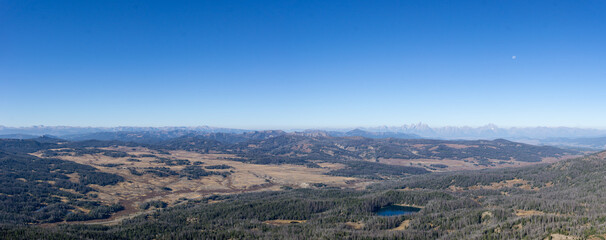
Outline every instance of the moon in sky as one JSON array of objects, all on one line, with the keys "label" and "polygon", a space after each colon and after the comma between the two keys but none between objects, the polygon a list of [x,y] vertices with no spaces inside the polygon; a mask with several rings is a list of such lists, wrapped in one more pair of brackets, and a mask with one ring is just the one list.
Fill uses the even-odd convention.
[{"label": "moon in sky", "polygon": [[512,56],[512,58],[514,61],[517,57],[516,56]]}]

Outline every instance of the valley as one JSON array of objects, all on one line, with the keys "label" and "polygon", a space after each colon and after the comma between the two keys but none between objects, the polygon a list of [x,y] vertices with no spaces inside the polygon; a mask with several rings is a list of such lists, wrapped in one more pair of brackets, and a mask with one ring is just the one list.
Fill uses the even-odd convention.
[{"label": "valley", "polygon": [[[603,205],[596,202],[599,190],[585,191],[585,197],[579,198],[581,189],[601,184],[601,180],[584,176],[601,176],[604,152],[580,158],[582,152],[543,146],[536,146],[503,140],[448,141],[444,140],[347,137],[267,131],[250,133],[224,133],[174,137],[154,143],[96,140],[72,141],[48,137],[23,140],[13,139],[0,139],[0,157],[4,187],[0,189],[1,211],[0,233],[9,238],[38,238],[42,236],[79,239],[81,232],[94,239],[139,238],[145,239],[166,238],[194,239],[205,238],[273,239],[300,235],[301,239],[318,238],[364,238],[449,239],[475,236],[479,239],[492,236],[499,238],[599,236],[606,233],[577,226],[578,221],[601,221],[603,215],[587,215],[586,211],[601,213]],[[565,197],[552,197],[575,192],[575,200]],[[575,224],[575,231],[561,231],[571,224]],[[535,232],[536,227],[553,230]],[[22,204],[16,204],[21,199],[29,199]]]}]

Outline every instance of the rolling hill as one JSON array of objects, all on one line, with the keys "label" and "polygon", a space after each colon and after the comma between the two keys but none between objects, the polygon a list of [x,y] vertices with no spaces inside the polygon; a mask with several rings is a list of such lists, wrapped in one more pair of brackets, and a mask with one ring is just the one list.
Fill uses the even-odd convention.
[{"label": "rolling hill", "polygon": [[[0,225],[0,232],[5,238],[14,239],[46,238],[75,239],[120,239],[127,238],[150,239],[222,239],[226,238],[245,239],[358,239],[603,239],[606,235],[606,205],[603,200],[606,187],[606,153],[602,152],[581,158],[562,161],[557,163],[514,168],[490,169],[475,171],[436,173],[406,177],[382,182],[370,186],[363,190],[337,189],[320,185],[310,188],[284,189],[280,191],[249,193],[230,195],[213,195],[194,200],[189,200],[167,209],[147,212],[115,225],[63,225],[43,228],[32,226]],[[418,209],[416,213],[391,216],[382,216],[377,214],[378,209],[395,205],[409,206]]]}]

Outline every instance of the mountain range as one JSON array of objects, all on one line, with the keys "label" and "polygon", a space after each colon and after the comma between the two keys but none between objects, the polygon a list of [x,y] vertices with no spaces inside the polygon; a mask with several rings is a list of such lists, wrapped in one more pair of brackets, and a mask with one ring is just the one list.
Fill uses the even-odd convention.
[{"label": "mountain range", "polygon": [[557,138],[582,138],[606,136],[606,130],[602,129],[586,128],[558,127],[520,127],[502,128],[492,124],[478,127],[458,126],[432,127],[422,122],[417,124],[404,125],[396,127],[391,127],[385,126],[377,127],[359,128],[362,130],[374,132],[386,132],[401,133],[416,134],[426,138],[459,139],[490,139],[503,138],[512,139],[527,138],[534,139]]},{"label": "mountain range", "polygon": [[[601,129],[560,127],[522,127],[502,128],[492,124],[479,127],[458,127],[454,126],[438,127],[432,127],[423,123],[409,125],[349,128],[340,129],[276,130],[276,132],[294,132],[305,135],[324,135],[336,137],[347,137],[356,136],[369,138],[430,139],[459,140],[477,140],[504,139],[531,144],[590,149],[604,149],[606,145],[606,130]],[[253,133],[257,131],[252,130],[204,126],[190,127],[85,127],[51,126],[13,127],[0,126],[0,138],[28,139],[45,135],[49,135],[68,140],[115,140],[145,143],[157,142],[188,135],[200,135],[218,133]]]}]

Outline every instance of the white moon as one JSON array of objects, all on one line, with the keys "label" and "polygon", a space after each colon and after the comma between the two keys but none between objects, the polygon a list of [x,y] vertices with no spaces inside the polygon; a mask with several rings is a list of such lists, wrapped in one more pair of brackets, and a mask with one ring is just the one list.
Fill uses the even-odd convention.
[{"label": "white moon", "polygon": [[512,58],[514,61],[517,57],[516,56],[512,56]]}]

